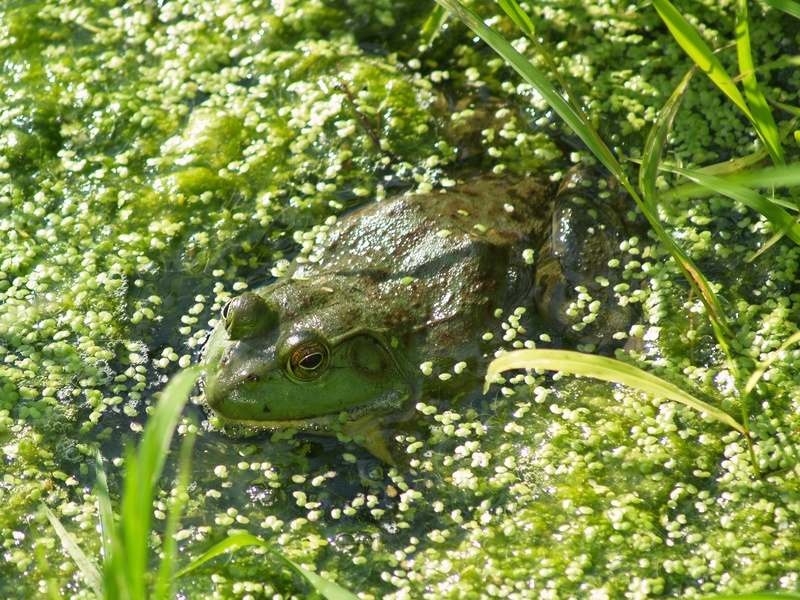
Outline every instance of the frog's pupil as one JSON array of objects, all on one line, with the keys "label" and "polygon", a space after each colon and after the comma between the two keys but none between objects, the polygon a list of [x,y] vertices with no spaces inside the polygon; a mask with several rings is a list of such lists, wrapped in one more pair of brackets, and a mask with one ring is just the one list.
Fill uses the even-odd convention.
[{"label": "frog's pupil", "polygon": [[316,352],[303,358],[300,362],[300,366],[305,369],[311,370],[315,369],[320,366],[323,360],[323,356],[320,352]]},{"label": "frog's pupil", "polygon": [[229,310],[232,300],[230,300],[223,305],[221,313],[223,320],[227,321],[229,316]]}]

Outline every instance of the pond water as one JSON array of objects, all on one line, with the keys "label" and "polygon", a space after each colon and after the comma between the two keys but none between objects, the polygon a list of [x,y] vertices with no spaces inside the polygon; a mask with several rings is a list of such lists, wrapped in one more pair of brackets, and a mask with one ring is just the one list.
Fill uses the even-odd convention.
[{"label": "pond water", "polygon": [[[102,450],[113,492],[119,489],[125,442],[138,440],[155,394],[178,369],[199,361],[204,343],[228,298],[281,276],[293,256],[314,254],[316,238],[331,218],[369,199],[440,188],[462,173],[546,173],[555,180],[576,162],[593,162],[589,154],[532,89],[468,31],[452,19],[430,40],[419,37],[435,6],[380,1],[112,2],[6,2],[0,21],[0,441],[2,452],[0,596],[11,598],[46,597],[53,586],[65,597],[93,597],[39,507],[50,506],[90,555],[100,558],[93,450]],[[689,408],[615,386],[561,375],[518,374],[469,401],[427,397],[417,407],[419,430],[403,432],[408,468],[391,468],[351,441],[274,431],[237,439],[225,435],[195,397],[184,415],[199,424],[186,514],[178,534],[182,560],[188,560],[237,530],[258,535],[288,557],[366,598],[600,598],[695,597],[715,591],[798,590],[800,573],[797,349],[775,352],[797,328],[798,249],[782,242],[750,263],[745,260],[771,237],[771,226],[754,212],[726,198],[665,201],[658,209],[667,227],[716,287],[733,330],[730,340],[735,368],[747,376],[759,362],[775,358],[747,411],[762,475],[756,478],[744,438]],[[661,107],[691,65],[651,7],[606,0],[582,3],[554,0],[527,7],[539,33],[609,146],[635,160]],[[641,305],[642,319],[623,334],[633,341],[624,357],[742,418],[736,380],[696,296],[663,250],[644,229],[637,244],[627,246],[628,301]],[[698,72],[688,88],[664,157],[699,167],[750,154],[759,146],[754,132],[709,81]],[[244,549],[206,565],[178,583],[184,598],[305,598],[310,589],[266,555]],[[750,30],[757,65],[796,52],[799,27],[781,12],[753,5]],[[682,3],[681,8],[715,48],[733,39],[734,5],[716,1]],[[797,73],[789,67],[760,72],[774,101],[796,103]],[[475,7],[538,65],[528,42],[489,5]],[[519,329],[514,337],[496,338],[492,351],[548,342]],[[173,482],[170,474],[156,503],[156,549]],[[514,329],[513,306],[492,322]],[[725,65],[736,64],[734,48],[718,53]]]}]

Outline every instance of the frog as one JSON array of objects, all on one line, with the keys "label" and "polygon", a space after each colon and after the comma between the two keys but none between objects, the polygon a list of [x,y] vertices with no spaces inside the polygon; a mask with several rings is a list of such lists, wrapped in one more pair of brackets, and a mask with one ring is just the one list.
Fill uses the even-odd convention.
[{"label": "frog", "polygon": [[[609,269],[609,260],[621,258],[620,244],[630,236],[631,223],[612,179],[590,175],[586,169],[571,169],[558,187],[545,176],[484,175],[466,179],[440,191],[403,195],[366,204],[341,218],[328,230],[318,260],[295,259],[282,277],[264,286],[238,295],[223,305],[218,323],[205,344],[201,383],[206,407],[224,422],[262,429],[289,429],[323,435],[342,433],[356,439],[384,463],[397,464],[386,435],[390,423],[407,418],[421,398],[454,397],[481,378],[493,354],[487,351],[484,333],[500,308],[531,307],[531,314],[565,337],[603,346],[635,319],[632,308],[615,302],[613,287],[622,280],[621,270]],[[567,309],[586,293],[602,301],[593,323],[579,327],[580,316]],[[473,374],[473,378],[424,376],[425,366],[443,373],[459,363]]]}]

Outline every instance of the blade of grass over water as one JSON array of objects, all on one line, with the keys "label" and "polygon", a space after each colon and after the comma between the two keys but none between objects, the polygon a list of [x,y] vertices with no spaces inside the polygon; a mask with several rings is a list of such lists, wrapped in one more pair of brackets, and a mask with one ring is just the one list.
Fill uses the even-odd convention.
[{"label": "blade of grass over water", "polygon": [[450,14],[441,5],[434,5],[427,19],[421,28],[419,37],[414,54],[417,56],[430,47]]},{"label": "blade of grass over water", "polygon": [[744,392],[747,394],[751,393],[772,363],[790,346],[800,341],[800,330],[789,337],[767,360],[762,363],[753,371],[744,388]]},{"label": "blade of grass over water", "polygon": [[611,358],[565,350],[534,349],[536,350],[515,350],[502,355],[491,362],[487,371],[484,388],[484,394],[496,376],[503,371],[521,369],[543,369],[590,377],[613,383],[619,383],[646,393],[678,402],[698,411],[705,413],[748,437],[745,428],[729,414],[706,403],[685,392],[673,384],[634,366]]},{"label": "blade of grass over water", "polygon": [[653,5],[664,22],[678,43],[703,72],[725,93],[752,123],[775,164],[784,164],[782,151],[776,136],[771,131],[763,129],[764,123],[754,116],[744,99],[734,81],[708,46],[691,25],[668,0],[652,0]]},{"label": "blade of grass over water", "polygon": [[774,162],[778,167],[786,164],[777,127],[771,110],[758,84],[755,65],[752,58],[748,19],[747,0],[737,0],[737,18],[735,31],[736,39],[737,55],[739,62],[739,68],[746,97],[752,112],[754,125],[764,140]]},{"label": "blade of grass over water", "polygon": [[60,539],[65,550],[76,564],[83,576],[86,582],[94,591],[99,598],[103,598],[103,579],[96,565],[83,551],[80,547],[72,534],[68,532],[56,515],[45,504],[41,504],[41,507]]},{"label": "blade of grass over water", "polygon": [[96,491],[98,499],[98,508],[100,523],[100,530],[104,561],[111,561],[114,553],[114,526],[113,510],[107,482],[105,470],[103,466],[102,457],[98,451],[95,455],[96,475]]},{"label": "blade of grass over water", "polygon": [[785,12],[795,17],[800,18],[800,4],[791,0],[761,0],[763,3]]},{"label": "blade of grass over water", "polygon": [[667,137],[696,67],[692,66],[672,93],[662,109],[648,135],[645,145],[639,176],[639,184],[645,200],[652,210],[656,211],[656,191],[655,184],[659,171],[658,167],[663,155],[663,150],[666,144]]},{"label": "blade of grass over water", "polygon": [[321,594],[328,600],[358,600],[356,596],[338,585],[323,578],[292,561],[273,549],[261,539],[253,535],[241,533],[233,535],[218,543],[178,573],[178,577],[184,576],[215,557],[232,552],[240,548],[248,546],[255,546],[263,548],[298,575],[305,579]]},{"label": "blade of grass over water", "polygon": [[191,461],[196,435],[194,428],[190,428],[183,440],[181,446],[178,477],[178,483],[175,490],[172,504],[169,509],[163,540],[163,553],[164,557],[160,564],[155,596],[156,600],[174,598],[174,589],[176,582],[175,576],[177,569],[176,558],[178,554],[176,537],[186,498],[191,476]]},{"label": "blade of grass over water", "polygon": [[[128,447],[126,453],[126,467],[120,523],[115,525],[105,473],[100,455],[96,454],[98,495],[104,560],[104,576],[78,545],[75,539],[46,505],[42,504],[42,508],[61,540],[64,547],[98,597],[110,600],[138,600],[150,597],[159,600],[173,598],[176,578],[195,569],[212,558],[245,546],[258,546],[264,548],[290,569],[310,583],[318,593],[329,600],[357,600],[357,596],[286,558],[257,537],[247,534],[234,535],[217,544],[176,575],[177,544],[175,536],[180,520],[190,479],[191,456],[195,435],[193,427],[189,429],[182,445],[177,486],[167,519],[162,550],[163,555],[154,587],[150,584],[148,553],[156,485],[162,474],[170,443],[191,389],[202,370],[197,366],[177,373],[164,389],[147,424],[138,452]],[[151,595],[147,592],[152,586],[155,592]]]},{"label": "blade of grass over water", "polygon": [[498,3],[503,10],[517,25],[524,34],[533,39],[535,35],[535,30],[532,22],[525,11],[519,6],[515,0],[498,0]]},{"label": "blade of grass over water", "polygon": [[548,79],[504,38],[485,24],[478,16],[457,0],[435,0],[460,19],[513,67],[528,83],[534,87],[567,124],[578,135],[597,158],[623,185],[640,208],[655,232],[679,265],[690,284],[704,304],[718,339],[724,339],[723,333],[731,333],[719,301],[702,273],[698,270],[687,254],[680,249],[662,227],[655,212],[642,200],[622,169],[616,158],[575,102],[571,104],[565,100]]},{"label": "blade of grass over water", "polygon": [[153,514],[152,502],[157,490],[156,484],[162,473],[174,431],[191,390],[200,374],[198,366],[177,373],[165,387],[148,422],[137,452],[129,448],[126,454],[126,472],[123,497],[121,504],[121,537],[125,550],[123,562],[116,560],[109,564],[114,577],[120,582],[120,591],[129,598],[146,598],[146,583],[149,570],[148,559],[148,544]]},{"label": "blade of grass over water", "polygon": [[[761,213],[775,225],[777,229],[785,230],[786,236],[796,243],[800,245],[800,226],[791,215],[778,205],[752,189],[736,183],[728,179],[702,173],[695,170],[686,169],[670,165],[661,165],[662,169],[679,174],[696,183],[711,190],[715,193],[727,196]],[[800,175],[800,169],[794,168],[791,173]]]},{"label": "blade of grass over water", "polygon": [[567,102],[547,78],[512,46],[506,39],[486,25],[478,16],[457,0],[435,0],[460,19],[500,55],[529,83],[538,91],[547,102],[575,132],[596,156],[615,177],[627,179],[616,159],[597,133],[587,126],[588,119],[579,113],[577,109]]}]

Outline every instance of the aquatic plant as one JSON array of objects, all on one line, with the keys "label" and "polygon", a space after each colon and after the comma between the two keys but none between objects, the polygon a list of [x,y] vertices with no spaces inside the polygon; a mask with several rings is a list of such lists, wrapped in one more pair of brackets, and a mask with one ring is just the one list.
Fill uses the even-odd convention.
[{"label": "aquatic plant", "polygon": [[310,584],[316,591],[329,600],[354,600],[355,596],[337,585],[304,568],[275,550],[258,537],[247,534],[232,535],[219,542],[178,571],[177,528],[187,496],[187,488],[191,471],[191,456],[196,428],[193,424],[188,426],[181,445],[177,483],[174,489],[163,535],[164,543],[157,560],[159,564],[155,580],[152,575],[154,559],[149,550],[153,505],[175,430],[194,384],[201,372],[198,366],[178,372],[165,387],[146,426],[138,449],[127,448],[124,475],[124,487],[120,501],[120,514],[115,516],[101,456],[97,454],[97,487],[103,555],[102,568],[86,554],[56,516],[44,503],[41,507],[59,536],[66,551],[75,562],[87,583],[99,598],[114,600],[139,600],[145,598],[163,599],[174,598],[178,578],[191,572],[215,557],[233,552],[242,547],[251,546],[262,548]]},{"label": "aquatic plant", "polygon": [[[742,83],[746,98],[742,96],[734,80],[700,36],[669,0],[654,0],[653,5],[674,37],[695,63],[675,90],[660,113],[646,141],[639,173],[639,192],[633,185],[614,154],[605,143],[556,69],[553,61],[537,38],[531,21],[515,0],[500,0],[499,4],[544,57],[567,99],[563,97],[552,81],[459,0],[436,0],[440,5],[451,11],[487,43],[539,92],[629,193],[704,305],[718,342],[727,357],[729,366],[739,384],[743,426],[725,413],[657,378],[622,362],[572,353],[530,349],[515,351],[494,361],[487,374],[487,387],[498,372],[511,369],[549,369],[605,379],[678,401],[708,414],[741,432],[747,440],[755,474],[759,469],[748,427],[749,396],[766,366],[757,369],[746,385],[731,354],[728,338],[731,330],[717,295],[703,273],[663,227],[657,213],[656,178],[661,170],[678,173],[696,185],[677,190],[675,194],[689,195],[697,191],[698,185],[725,195],[761,212],[774,226],[776,233],[765,249],[784,235],[800,245],[800,225],[782,206],[783,202],[758,194],[753,188],[797,185],[800,181],[800,170],[795,165],[787,166],[775,120],[758,82],[751,52],[746,0],[737,1],[736,46]],[[662,156],[668,133],[686,88],[696,68],[705,73],[751,122],[775,167],[750,173],[745,177],[725,178],[700,169],[688,169],[662,163]],[[774,2],[774,6],[796,16],[798,12],[793,2]],[[741,158],[731,161],[731,171],[742,164]],[[796,342],[793,335],[781,349]]]}]

